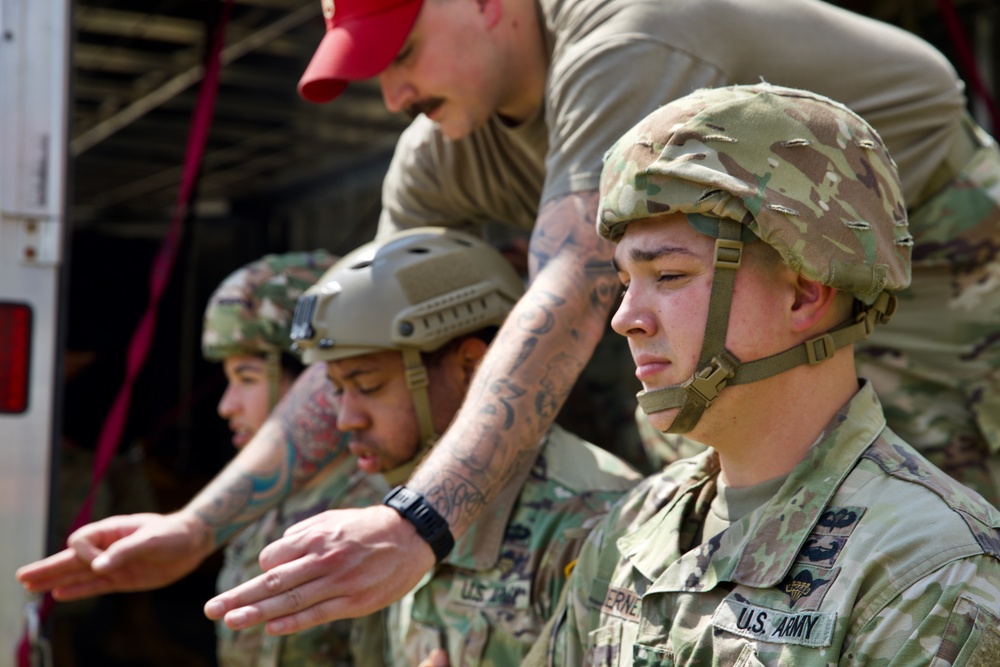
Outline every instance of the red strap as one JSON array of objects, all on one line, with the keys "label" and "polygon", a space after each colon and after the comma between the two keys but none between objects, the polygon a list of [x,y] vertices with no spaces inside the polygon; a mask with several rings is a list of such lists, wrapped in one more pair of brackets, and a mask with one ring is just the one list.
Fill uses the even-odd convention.
[{"label": "red strap", "polygon": [[938,6],[951,40],[956,51],[956,55],[965,76],[978,97],[987,107],[993,127],[993,133],[1000,133],[1000,115],[995,102],[984,83],[980,74],[978,67],[954,6],[951,0],[938,0]]},{"label": "red strap", "polygon": [[[150,297],[145,311],[132,337],[127,351],[125,378],[104,421],[99,435],[89,491],[70,527],[70,533],[89,522],[96,492],[119,446],[128,415],[134,384],[146,361],[154,336],[159,303],[170,280],[183,231],[183,225],[198,177],[213,114],[221,67],[220,55],[225,39],[226,26],[232,10],[233,0],[226,0],[215,28],[188,136],[182,180],[176,200],[171,224],[152,264],[150,275]],[[18,667],[30,667],[30,639],[26,630],[18,647]],[[40,623],[45,621],[55,604],[50,594],[46,594],[39,611]]]}]

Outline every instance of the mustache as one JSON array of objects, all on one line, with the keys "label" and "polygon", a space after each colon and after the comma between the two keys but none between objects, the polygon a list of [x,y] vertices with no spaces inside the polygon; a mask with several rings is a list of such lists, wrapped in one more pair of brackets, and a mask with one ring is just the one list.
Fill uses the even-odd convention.
[{"label": "mustache", "polygon": [[411,119],[414,119],[421,114],[428,114],[445,102],[442,98],[431,98],[424,100],[420,100],[409,105],[405,108],[405,112]]}]

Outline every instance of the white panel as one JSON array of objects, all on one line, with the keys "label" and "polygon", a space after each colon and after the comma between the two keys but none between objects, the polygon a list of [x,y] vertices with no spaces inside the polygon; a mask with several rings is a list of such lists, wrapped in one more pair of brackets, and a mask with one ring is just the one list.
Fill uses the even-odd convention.
[{"label": "white panel", "polygon": [[48,484],[52,439],[54,383],[60,375],[55,367],[57,292],[63,245],[68,93],[67,83],[70,3],[66,0],[0,0],[0,215],[0,300],[30,304],[33,318],[28,411],[19,415],[0,415],[0,647],[0,667],[15,666],[15,650],[24,628],[24,609],[27,597],[12,575],[15,567],[44,556],[49,494]]}]

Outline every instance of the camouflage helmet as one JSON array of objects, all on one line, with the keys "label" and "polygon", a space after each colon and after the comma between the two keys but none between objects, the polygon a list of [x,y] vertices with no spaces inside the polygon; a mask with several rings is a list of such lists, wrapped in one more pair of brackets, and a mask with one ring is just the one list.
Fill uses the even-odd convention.
[{"label": "camouflage helmet", "polygon": [[338,259],[324,250],[311,252],[293,252],[282,254],[271,254],[248,264],[229,275],[216,289],[210,298],[204,314],[202,341],[203,356],[210,361],[222,361],[227,357],[245,355],[262,355],[266,358],[270,403],[272,408],[279,398],[280,354],[292,352],[292,342],[289,336],[295,305],[298,297]]},{"label": "camouflage helmet", "polygon": [[[724,386],[761,379],[803,363],[817,363],[831,356],[836,349],[867,336],[876,323],[888,321],[897,303],[892,293],[909,285],[912,243],[897,168],[875,130],[845,106],[815,93],[763,84],[700,90],[655,110],[620,138],[605,155],[597,227],[599,235],[617,242],[630,222],[662,214],[681,213],[699,231],[716,238],[716,271],[699,372],[684,385],[639,393],[640,404],[649,412],[685,405],[671,427],[671,433],[688,431]],[[758,239],[772,246],[788,266],[805,277],[852,295],[862,304],[854,321],[788,352],[744,364],[724,349],[732,276],[739,265],[743,244]]]},{"label": "camouflage helmet", "polygon": [[289,333],[296,302],[299,296],[315,283],[337,258],[322,249],[311,252],[293,252],[282,254],[270,254],[248,264],[230,274],[216,289],[210,298],[205,311],[202,339],[202,351],[205,358],[214,361],[220,361],[229,356],[245,354],[264,354],[274,351],[292,352],[292,342]]},{"label": "camouflage helmet", "polygon": [[344,256],[298,301],[292,335],[306,362],[331,361],[389,350],[402,351],[423,441],[426,447],[436,438],[426,390],[427,374],[419,353],[436,351],[451,340],[494,326],[499,327],[523,292],[523,280],[501,253],[481,239],[459,230],[437,227],[413,228],[366,244]]}]

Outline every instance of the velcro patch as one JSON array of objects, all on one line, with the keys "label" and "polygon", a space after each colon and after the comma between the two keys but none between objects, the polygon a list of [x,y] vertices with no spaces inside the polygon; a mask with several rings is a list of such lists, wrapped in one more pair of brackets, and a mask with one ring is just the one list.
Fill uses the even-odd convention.
[{"label": "velcro patch", "polygon": [[608,587],[607,593],[601,607],[603,613],[633,622],[638,622],[640,617],[641,601],[641,596],[634,591],[615,587]]},{"label": "velcro patch", "polygon": [[716,609],[712,619],[713,626],[741,636],[768,643],[791,644],[820,647],[831,645],[836,619],[836,612],[814,612],[788,613],[758,605],[752,604],[745,600],[728,598]]},{"label": "velcro patch", "polygon": [[505,608],[521,610],[529,608],[530,604],[530,582],[526,580],[517,580],[500,582],[496,581],[482,581],[474,578],[462,577],[457,577],[452,585],[450,598],[459,604],[483,608]]}]

